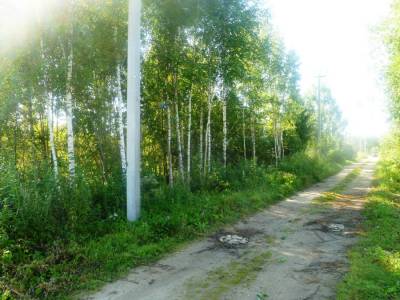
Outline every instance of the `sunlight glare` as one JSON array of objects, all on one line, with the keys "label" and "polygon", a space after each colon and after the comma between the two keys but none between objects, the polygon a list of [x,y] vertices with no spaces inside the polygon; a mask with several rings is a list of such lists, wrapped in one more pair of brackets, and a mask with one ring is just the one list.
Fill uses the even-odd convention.
[{"label": "sunlight glare", "polygon": [[272,21],[276,29],[285,41],[287,47],[296,51],[300,58],[301,68],[301,91],[306,92],[315,88],[317,75],[324,75],[322,82],[330,88],[339,105],[348,124],[347,134],[364,137],[371,136],[382,136],[387,132],[389,127],[385,89],[385,85],[382,78],[386,55],[382,48],[382,40],[374,38],[374,31],[388,13],[391,0],[323,0],[306,0],[302,1],[292,0],[264,0],[266,7],[271,9]]},{"label": "sunlight glare", "polygon": [[0,51],[9,51],[22,46],[29,40],[30,35],[34,34],[38,27],[51,19],[53,11],[61,6],[66,1],[60,0],[0,0]]}]

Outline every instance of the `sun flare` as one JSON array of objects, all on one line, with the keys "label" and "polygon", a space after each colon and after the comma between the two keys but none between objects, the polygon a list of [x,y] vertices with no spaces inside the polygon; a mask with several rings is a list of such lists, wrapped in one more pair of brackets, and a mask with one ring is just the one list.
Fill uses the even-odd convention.
[{"label": "sun flare", "polygon": [[32,34],[36,32],[39,27],[47,22],[52,18],[54,11],[62,5],[66,1],[60,0],[0,0],[0,51],[8,51],[24,45]]}]

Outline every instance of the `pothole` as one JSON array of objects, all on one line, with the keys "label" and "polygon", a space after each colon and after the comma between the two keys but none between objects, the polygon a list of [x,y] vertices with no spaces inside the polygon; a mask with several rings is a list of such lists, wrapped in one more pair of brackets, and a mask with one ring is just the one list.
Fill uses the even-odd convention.
[{"label": "pothole", "polygon": [[211,237],[214,242],[214,248],[236,249],[243,248],[249,244],[251,238],[258,236],[254,241],[256,244],[260,240],[265,243],[264,236],[263,232],[257,229],[248,227],[244,228],[236,228],[238,227],[227,230],[223,230],[216,233]]},{"label": "pothole", "polygon": [[318,230],[323,232],[342,233],[345,229],[345,225],[340,223],[330,223],[326,220],[320,219],[321,220],[317,220],[311,221],[303,225],[305,227],[309,227],[314,230]]},{"label": "pothole", "polygon": [[336,232],[340,232],[344,231],[345,226],[342,224],[329,224],[327,227],[329,231]]},{"label": "pothole", "polygon": [[225,245],[232,246],[236,246],[245,245],[249,242],[248,238],[239,235],[233,234],[226,234],[228,235],[223,235],[218,238],[219,242],[220,242]]}]

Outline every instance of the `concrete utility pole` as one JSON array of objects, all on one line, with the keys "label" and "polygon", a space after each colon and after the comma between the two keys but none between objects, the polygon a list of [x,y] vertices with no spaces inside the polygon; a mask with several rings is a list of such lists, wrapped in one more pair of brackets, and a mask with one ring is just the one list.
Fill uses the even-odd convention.
[{"label": "concrete utility pole", "polygon": [[140,101],[141,63],[140,59],[141,45],[140,33],[141,23],[141,0],[129,0],[128,41],[128,85],[127,108],[127,197],[127,217],[128,221],[136,221],[140,215],[140,176],[141,142]]}]

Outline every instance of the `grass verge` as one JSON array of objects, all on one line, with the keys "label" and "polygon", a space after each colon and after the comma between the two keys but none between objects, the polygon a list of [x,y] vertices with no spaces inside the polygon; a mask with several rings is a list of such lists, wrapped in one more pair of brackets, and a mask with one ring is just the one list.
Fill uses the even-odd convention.
[{"label": "grass verge", "polygon": [[[303,156],[295,156],[283,161],[279,169],[268,169],[254,177],[253,184],[240,191],[228,190],[221,192],[210,192],[192,193],[186,189],[178,186],[173,189],[155,189],[145,198],[142,217],[139,221],[132,224],[126,222],[123,218],[107,219],[102,226],[108,227],[107,234],[82,237],[72,236],[67,240],[60,240],[55,237],[46,250],[28,251],[18,246],[25,243],[16,243],[12,244],[5,239],[3,243],[0,231],[0,240],[5,246],[0,254],[1,286],[2,300],[16,298],[29,298],[64,299],[69,298],[77,290],[90,290],[98,287],[127,273],[131,268],[154,261],[187,242],[208,234],[226,224],[232,223],[258,211],[313,183],[337,172],[341,169],[341,165],[327,160],[322,161]],[[33,244],[29,249],[35,249]]]},{"label": "grass verge", "polygon": [[376,186],[372,192],[368,195],[368,201],[364,211],[366,219],[363,225],[364,233],[359,244],[350,251],[350,271],[339,285],[337,299],[342,300],[389,300],[400,299],[400,192],[400,165],[396,157],[386,157],[379,164],[376,173]]}]

